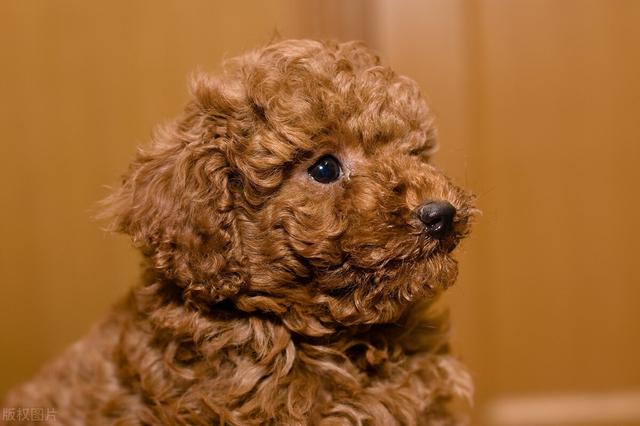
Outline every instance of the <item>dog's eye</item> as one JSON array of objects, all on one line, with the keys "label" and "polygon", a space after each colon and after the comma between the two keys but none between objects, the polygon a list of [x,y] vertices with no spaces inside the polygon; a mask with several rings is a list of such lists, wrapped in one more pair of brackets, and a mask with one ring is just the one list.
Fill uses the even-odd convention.
[{"label": "dog's eye", "polygon": [[341,175],[341,167],[339,161],[334,157],[330,155],[325,155],[319,159],[316,163],[309,168],[308,172],[311,177],[318,182],[326,184],[336,181]]}]

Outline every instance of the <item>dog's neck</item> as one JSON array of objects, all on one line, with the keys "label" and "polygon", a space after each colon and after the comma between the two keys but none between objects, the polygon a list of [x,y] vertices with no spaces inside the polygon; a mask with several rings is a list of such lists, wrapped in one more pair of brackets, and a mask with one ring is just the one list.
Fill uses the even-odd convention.
[{"label": "dog's neck", "polygon": [[[428,314],[429,302],[413,306],[395,323],[337,328],[334,333],[319,337],[296,333],[276,316],[238,311],[229,301],[204,310],[183,303],[177,290],[158,282],[148,282],[135,288],[126,302],[117,312],[123,323],[116,350],[118,368],[123,381],[131,387],[146,391],[152,364],[153,379],[163,383],[162,389],[168,393],[153,398],[175,398],[206,411],[212,407],[233,407],[238,410],[262,410],[260,404],[246,401],[261,401],[270,406],[275,404],[297,414],[284,413],[295,417],[306,416],[312,421],[340,398],[363,397],[362,403],[383,400],[392,405],[410,396],[418,412],[438,398],[456,394],[467,395],[471,392],[468,377],[448,353],[446,316]],[[286,401],[293,393],[303,400],[302,406],[288,406]],[[391,412],[401,416],[405,406],[401,404]],[[201,407],[203,397],[207,399],[206,407]]]},{"label": "dog's neck", "polygon": [[[354,325],[346,326],[338,324],[333,325],[332,332],[319,336],[310,335],[291,327],[279,317],[270,313],[254,312],[248,313],[238,309],[230,299],[205,308],[185,303],[178,286],[172,286],[160,281],[149,281],[133,290],[128,304],[136,313],[139,321],[155,330],[162,330],[165,337],[183,342],[192,341],[194,345],[213,336],[218,336],[222,333],[227,333],[226,343],[230,348],[241,344],[251,346],[252,341],[259,345],[278,334],[278,338],[290,341],[298,348],[307,347],[318,347],[333,348],[345,352],[354,345],[361,344],[371,348],[379,347],[401,351],[407,353],[443,353],[448,351],[448,316],[446,311],[434,309],[434,300],[426,300],[410,305],[398,319],[392,323]],[[270,330],[271,335],[265,336],[265,330]],[[232,330],[243,330],[236,333]]]}]

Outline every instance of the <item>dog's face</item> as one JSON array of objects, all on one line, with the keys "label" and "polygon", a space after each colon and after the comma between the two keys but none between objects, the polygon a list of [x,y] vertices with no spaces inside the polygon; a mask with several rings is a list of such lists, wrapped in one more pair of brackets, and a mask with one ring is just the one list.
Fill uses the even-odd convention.
[{"label": "dog's face", "polygon": [[111,200],[117,228],[133,235],[162,280],[180,284],[187,302],[207,307],[227,298],[240,310],[268,312],[278,315],[294,330],[318,336],[338,326],[394,321],[411,303],[436,294],[454,281],[457,269],[450,253],[467,231],[473,208],[469,194],[457,187],[428,162],[435,147],[433,124],[415,83],[379,65],[377,57],[358,44],[325,44],[308,41],[289,41],[273,45],[241,58],[231,74],[217,80],[202,78],[194,83],[195,100],[187,109],[185,115],[157,141],[150,152],[140,154],[122,188]]},{"label": "dog's face", "polygon": [[[262,243],[251,245],[261,259],[253,288],[287,297],[292,285],[304,285],[304,293],[296,299],[308,299],[310,305],[320,304],[330,309],[332,317],[344,323],[391,321],[400,313],[402,307],[444,289],[454,281],[458,269],[450,253],[467,231],[472,209],[469,196],[454,185],[422,157],[403,147],[400,141],[392,141],[368,148],[346,135],[337,135],[317,144],[310,157],[294,165],[279,189],[251,219],[260,226],[255,240]],[[284,288],[272,286],[275,282],[285,284]]]}]

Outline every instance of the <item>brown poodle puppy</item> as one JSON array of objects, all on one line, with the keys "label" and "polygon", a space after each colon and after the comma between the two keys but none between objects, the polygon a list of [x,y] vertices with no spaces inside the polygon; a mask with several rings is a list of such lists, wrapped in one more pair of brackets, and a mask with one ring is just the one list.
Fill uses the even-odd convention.
[{"label": "brown poodle puppy", "polygon": [[193,98],[177,121],[156,134],[150,147],[139,152],[121,186],[106,202],[113,229],[129,234],[145,256],[145,269],[141,283],[102,323],[32,381],[10,393],[4,407],[54,407],[60,424],[123,424],[336,425],[451,424],[454,420],[446,404],[454,395],[468,397],[472,387],[467,373],[448,352],[446,318],[428,312],[438,294],[454,282],[458,268],[450,253],[465,234],[474,211],[469,193],[455,186],[428,161],[435,147],[432,119],[415,83],[380,65],[378,57],[360,44],[306,41],[281,41],[232,60],[220,77],[200,75],[192,83]]}]

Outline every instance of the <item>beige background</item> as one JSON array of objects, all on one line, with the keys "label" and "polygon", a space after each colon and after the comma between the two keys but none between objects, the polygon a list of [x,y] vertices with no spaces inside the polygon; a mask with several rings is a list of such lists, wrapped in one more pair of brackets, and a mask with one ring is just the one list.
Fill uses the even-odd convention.
[{"label": "beige background", "polygon": [[476,377],[477,397],[473,424],[640,424],[640,284],[636,267],[640,246],[639,216],[640,146],[640,2],[632,0],[415,1],[159,1],[59,1],[11,0],[0,3],[0,130],[2,149],[0,176],[0,394],[79,337],[136,281],[138,259],[125,238],[105,235],[91,218],[95,203],[109,191],[103,185],[116,183],[138,144],[146,142],[152,126],[177,114],[186,98],[186,76],[195,69],[215,70],[220,60],[269,41],[276,31],[286,37],[361,38],[379,50],[387,63],[418,80],[438,115],[442,148],[436,162],[477,193],[484,214],[471,239],[461,248],[461,279],[448,297],[453,312],[455,347]]}]

